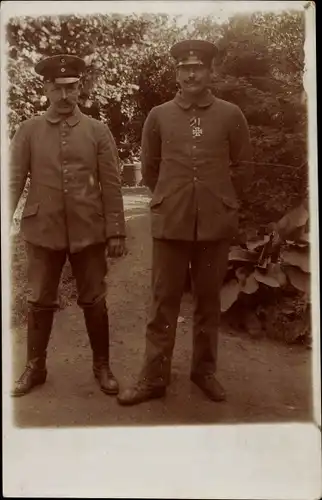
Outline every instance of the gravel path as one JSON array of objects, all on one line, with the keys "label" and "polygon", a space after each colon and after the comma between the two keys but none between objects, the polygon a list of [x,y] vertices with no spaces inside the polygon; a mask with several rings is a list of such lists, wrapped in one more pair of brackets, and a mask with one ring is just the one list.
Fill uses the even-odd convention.
[{"label": "gravel path", "polygon": [[[105,396],[99,389],[92,375],[91,364],[91,354],[81,310],[74,304],[57,313],[49,351],[47,383],[26,396],[15,400],[14,410],[16,425],[23,427],[46,426],[54,427],[78,426],[190,424],[199,423],[237,423],[303,421],[311,420],[311,373],[310,352],[302,347],[288,346],[263,339],[255,340],[225,331],[220,338],[218,377],[226,388],[229,401],[217,404],[209,401],[189,380],[191,345],[191,299],[185,296],[180,313],[185,320],[178,324],[178,333],[173,362],[172,383],[165,399],[145,403],[139,406],[127,408],[118,406],[115,398]],[[144,349],[144,338],[150,290],[151,247],[148,212],[148,199],[143,190],[141,194],[132,194],[129,188],[124,195],[128,225],[128,236],[129,255],[111,264],[109,275],[108,305],[110,310],[111,332],[111,355],[112,367],[122,386],[132,382],[139,371]],[[19,329],[14,332],[14,372],[17,376],[23,366],[25,354],[25,330]]]}]

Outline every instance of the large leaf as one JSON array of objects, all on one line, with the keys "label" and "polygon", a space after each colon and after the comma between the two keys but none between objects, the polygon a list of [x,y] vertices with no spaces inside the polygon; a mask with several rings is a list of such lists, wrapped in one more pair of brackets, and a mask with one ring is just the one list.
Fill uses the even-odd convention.
[{"label": "large leaf", "polygon": [[256,262],[258,258],[258,253],[245,250],[244,250],[238,247],[232,247],[229,253],[229,261],[244,262]]},{"label": "large leaf", "polygon": [[297,267],[287,266],[285,269],[285,273],[286,273],[288,277],[290,282],[294,287],[308,295],[310,294],[310,276],[309,274],[302,271]]},{"label": "large leaf", "polygon": [[286,276],[282,269],[280,264],[278,263],[269,263],[267,269],[267,275],[272,277],[273,278],[278,282],[280,286],[282,286],[286,284],[287,280]]},{"label": "large leaf", "polygon": [[269,240],[269,235],[265,235],[263,239],[254,241],[251,241],[247,242],[247,248],[251,251],[252,251],[259,248],[260,247],[264,246]]},{"label": "large leaf", "polygon": [[240,290],[240,286],[237,280],[233,279],[223,285],[220,295],[221,303],[221,311],[224,312],[228,310],[238,298]]},{"label": "large leaf", "polygon": [[255,269],[254,274],[255,279],[259,282],[271,287],[277,288],[280,287],[280,284],[276,278],[276,277],[270,275],[269,272],[263,273],[262,273],[257,269]]},{"label": "large leaf", "polygon": [[292,223],[292,225],[299,227],[303,227],[308,223],[309,217],[309,212],[307,208],[302,204],[288,214],[289,218],[289,219]]},{"label": "large leaf", "polygon": [[299,243],[310,243],[309,233],[308,233],[304,231],[303,232],[301,235],[301,237]]},{"label": "large leaf", "polygon": [[291,234],[295,231],[300,228],[304,230],[305,227],[308,222],[309,217],[309,213],[307,208],[302,204],[289,212],[278,222],[279,230],[281,230],[287,234]]},{"label": "large leaf", "polygon": [[241,291],[247,294],[252,294],[256,292],[258,290],[259,286],[258,282],[255,278],[254,274],[252,273],[246,278],[245,283],[241,288]]},{"label": "large leaf", "polygon": [[304,249],[308,249],[309,244],[308,243],[308,242],[301,240],[294,241],[286,240],[287,245],[292,249],[299,249],[303,250]]},{"label": "large leaf", "polygon": [[289,250],[283,250],[281,256],[284,263],[289,264],[293,266],[299,267],[303,272],[310,273],[309,254],[308,252],[303,252],[303,250],[297,252],[294,248]]}]

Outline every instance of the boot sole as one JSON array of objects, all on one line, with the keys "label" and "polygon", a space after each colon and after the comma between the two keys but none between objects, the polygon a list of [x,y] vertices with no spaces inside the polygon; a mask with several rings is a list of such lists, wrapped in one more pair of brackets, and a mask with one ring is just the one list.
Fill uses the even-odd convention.
[{"label": "boot sole", "polygon": [[102,388],[100,384],[99,383],[98,379],[98,375],[94,372],[94,376],[96,380],[97,381],[100,388],[100,389],[104,394],[113,396],[118,395],[119,391],[119,388],[114,389],[110,390]]},{"label": "boot sole", "polygon": [[151,400],[164,398],[166,396],[166,392],[164,391],[162,391],[162,392],[154,394],[152,394],[148,397],[135,400],[135,399],[127,401],[128,400],[124,400],[117,398],[117,400],[118,404],[122,406],[133,406],[138,405]]},{"label": "boot sole", "polygon": [[115,396],[118,395],[119,391],[118,389],[113,391],[109,390],[106,390],[102,388],[100,388],[103,393],[107,395]]}]

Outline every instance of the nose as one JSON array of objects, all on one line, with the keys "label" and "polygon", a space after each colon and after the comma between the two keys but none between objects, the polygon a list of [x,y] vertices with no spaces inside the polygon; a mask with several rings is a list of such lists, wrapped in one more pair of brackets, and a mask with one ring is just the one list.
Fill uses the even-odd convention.
[{"label": "nose", "polygon": [[66,90],[63,86],[61,90],[62,94],[62,99],[66,99],[67,93],[66,94]]},{"label": "nose", "polygon": [[190,69],[189,67],[189,77],[194,77],[195,75],[195,68],[191,67]]}]

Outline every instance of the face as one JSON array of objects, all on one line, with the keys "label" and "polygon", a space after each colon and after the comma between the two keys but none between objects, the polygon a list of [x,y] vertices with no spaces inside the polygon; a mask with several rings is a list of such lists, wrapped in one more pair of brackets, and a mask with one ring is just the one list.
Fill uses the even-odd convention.
[{"label": "face", "polygon": [[77,103],[80,91],[80,87],[79,82],[72,83],[66,84],[60,84],[53,82],[46,82],[44,87],[45,93],[50,103],[55,109],[59,114],[67,114],[71,113],[74,109]]},{"label": "face", "polygon": [[212,72],[210,67],[203,65],[192,65],[187,65],[177,67],[177,81],[183,91],[188,94],[192,95],[197,95],[203,92],[207,88],[208,88],[211,82],[211,76]]}]

